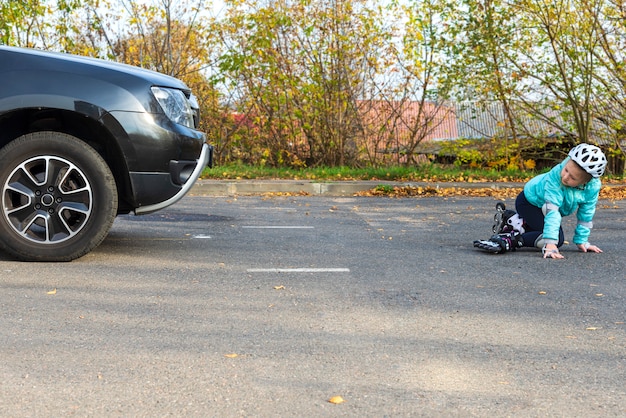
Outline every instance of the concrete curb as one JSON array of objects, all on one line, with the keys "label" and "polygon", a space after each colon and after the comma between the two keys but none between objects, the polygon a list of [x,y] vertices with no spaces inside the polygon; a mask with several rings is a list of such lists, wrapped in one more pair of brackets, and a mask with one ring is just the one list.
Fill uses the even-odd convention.
[{"label": "concrete curb", "polygon": [[405,187],[407,186],[418,187],[451,188],[488,188],[499,189],[523,187],[523,183],[488,182],[482,183],[452,182],[401,182],[379,181],[354,181],[324,182],[289,180],[198,180],[189,193],[193,195],[218,196],[251,195],[269,193],[305,193],[311,195],[342,196],[350,196],[356,193],[373,189],[381,185]]}]

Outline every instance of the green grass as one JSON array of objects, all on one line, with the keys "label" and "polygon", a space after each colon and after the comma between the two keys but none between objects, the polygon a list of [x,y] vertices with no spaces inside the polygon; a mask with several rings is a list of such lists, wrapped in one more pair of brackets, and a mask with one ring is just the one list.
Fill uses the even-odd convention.
[{"label": "green grass", "polygon": [[208,179],[279,179],[302,180],[331,181],[354,180],[409,181],[525,181],[537,174],[536,172],[516,170],[508,170],[504,171],[480,169],[464,169],[452,166],[445,167],[431,164],[414,167],[407,167],[403,166],[358,168],[340,167],[324,167],[299,169],[238,165],[232,165],[218,166],[211,169],[205,169],[201,178]]}]

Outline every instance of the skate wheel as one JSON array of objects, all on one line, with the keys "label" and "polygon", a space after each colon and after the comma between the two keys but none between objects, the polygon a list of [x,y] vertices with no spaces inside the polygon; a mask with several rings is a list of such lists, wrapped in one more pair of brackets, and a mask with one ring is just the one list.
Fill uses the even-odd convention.
[{"label": "skate wheel", "polygon": [[502,202],[498,202],[496,205],[496,210],[499,211],[504,211],[505,209],[506,208],[504,203]]}]

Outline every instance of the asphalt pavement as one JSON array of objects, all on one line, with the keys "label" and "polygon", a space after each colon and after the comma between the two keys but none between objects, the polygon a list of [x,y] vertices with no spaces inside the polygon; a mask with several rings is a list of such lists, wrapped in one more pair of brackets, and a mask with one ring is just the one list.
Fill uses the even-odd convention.
[{"label": "asphalt pavement", "polygon": [[[0,415],[14,417],[168,417],[626,417],[626,260],[623,255],[626,238],[625,201],[600,201],[592,238],[605,252],[585,255],[569,244],[563,250],[566,260],[543,260],[537,250],[525,249],[499,256],[474,250],[471,240],[489,236],[496,197],[441,197],[395,198],[342,195],[299,195],[300,190],[263,189],[292,195],[226,193],[218,197],[214,188],[200,196],[198,190],[164,211],[142,216],[119,216],[105,242],[91,253],[71,263],[19,263],[0,253]],[[565,220],[566,237],[571,240],[572,217]]]}]

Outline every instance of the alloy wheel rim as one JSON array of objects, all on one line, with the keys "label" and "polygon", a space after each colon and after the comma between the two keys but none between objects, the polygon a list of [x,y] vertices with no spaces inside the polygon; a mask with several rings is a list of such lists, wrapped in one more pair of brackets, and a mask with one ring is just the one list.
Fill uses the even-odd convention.
[{"label": "alloy wheel rim", "polygon": [[85,173],[69,160],[55,156],[39,156],[28,159],[16,167],[9,176],[2,189],[3,215],[12,229],[23,238],[41,244],[55,244],[68,240],[80,232],[91,216],[93,205],[93,193],[91,185]]}]

